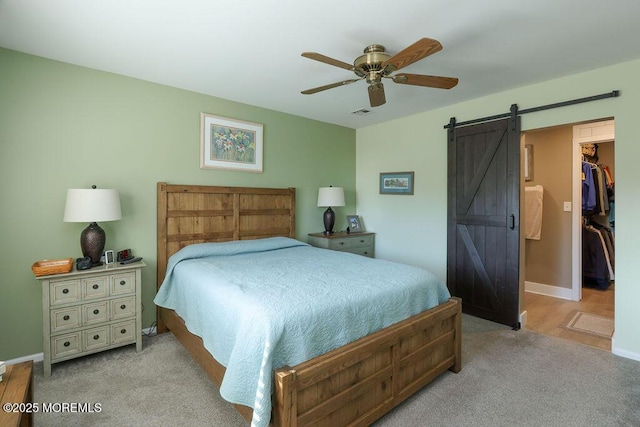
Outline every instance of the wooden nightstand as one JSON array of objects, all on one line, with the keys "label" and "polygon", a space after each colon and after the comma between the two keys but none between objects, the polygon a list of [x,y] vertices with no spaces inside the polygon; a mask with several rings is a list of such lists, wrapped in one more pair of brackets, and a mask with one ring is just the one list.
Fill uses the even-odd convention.
[{"label": "wooden nightstand", "polygon": [[125,265],[113,264],[80,271],[73,269],[70,273],[36,277],[42,284],[44,377],[51,376],[51,364],[118,347],[135,343],[137,352],[142,351],[141,290],[141,270],[145,265],[144,261]]},{"label": "wooden nightstand", "polygon": [[308,234],[309,238],[309,244],[317,247],[353,253],[373,258],[375,254],[375,233],[363,232],[361,233],[335,233],[328,235],[321,233],[312,233]]}]

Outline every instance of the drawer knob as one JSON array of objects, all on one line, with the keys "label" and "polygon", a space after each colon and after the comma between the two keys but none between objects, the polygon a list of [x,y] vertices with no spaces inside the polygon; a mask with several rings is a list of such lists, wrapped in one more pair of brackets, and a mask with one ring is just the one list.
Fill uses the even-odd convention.
[{"label": "drawer knob", "polygon": [[64,315],[63,318],[63,320],[67,321],[68,319],[69,321],[70,316],[68,315]]},{"label": "drawer knob", "polygon": [[125,330],[124,328],[120,330],[121,334],[125,334],[126,332],[126,328]]},{"label": "drawer knob", "polygon": [[95,290],[99,288],[99,285],[97,284],[95,284],[91,287]]},{"label": "drawer knob", "polygon": [[70,346],[70,342],[69,341],[65,341],[63,345],[66,347],[69,347]]},{"label": "drawer knob", "polygon": [[365,241],[361,239],[360,242],[360,243],[364,243]]},{"label": "drawer knob", "polygon": [[339,242],[340,245],[344,245],[344,242]]},{"label": "drawer knob", "polygon": [[101,337],[100,336],[96,334],[96,335],[93,336],[94,341],[95,340],[97,340]]},{"label": "drawer knob", "polygon": [[95,309],[93,312],[94,315],[95,313],[95,315],[99,314],[99,309]]},{"label": "drawer knob", "polygon": [[366,251],[363,252],[365,253],[363,254],[368,255],[368,252]]},{"label": "drawer knob", "polygon": [[123,304],[119,307],[123,310],[127,307],[125,306],[127,305]]},{"label": "drawer knob", "polygon": [[62,290],[63,295],[64,294],[68,294],[69,293],[69,289],[66,288]]},{"label": "drawer knob", "polygon": [[126,281],[122,280],[120,281],[120,285],[125,285],[126,283]]}]

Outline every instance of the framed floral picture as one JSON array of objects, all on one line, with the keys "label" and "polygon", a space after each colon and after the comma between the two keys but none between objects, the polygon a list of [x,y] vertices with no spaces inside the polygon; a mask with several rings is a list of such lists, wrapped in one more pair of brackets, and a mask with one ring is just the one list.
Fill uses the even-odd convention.
[{"label": "framed floral picture", "polygon": [[204,169],[216,169],[242,171],[259,173],[263,172],[263,124],[255,123],[201,113],[201,158],[200,167]]}]

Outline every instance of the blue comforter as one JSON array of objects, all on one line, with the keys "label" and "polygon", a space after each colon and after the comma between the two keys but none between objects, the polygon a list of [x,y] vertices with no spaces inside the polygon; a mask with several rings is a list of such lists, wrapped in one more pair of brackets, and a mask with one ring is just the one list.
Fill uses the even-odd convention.
[{"label": "blue comforter", "polygon": [[174,310],[181,316],[190,332],[201,337],[205,348],[227,369],[219,392],[228,401],[252,407],[254,411],[253,426],[266,426],[270,419],[273,370],[285,365],[292,366],[346,344],[446,301],[450,295],[444,283],[423,269],[377,259],[316,248],[293,239],[275,237],[257,240],[199,244],[185,247],[170,258],[165,279],[154,300],[157,305]]}]

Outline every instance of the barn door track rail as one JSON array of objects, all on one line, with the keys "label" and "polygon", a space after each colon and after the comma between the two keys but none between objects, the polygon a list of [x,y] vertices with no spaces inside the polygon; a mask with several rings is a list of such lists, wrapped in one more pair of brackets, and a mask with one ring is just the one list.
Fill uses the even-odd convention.
[{"label": "barn door track rail", "polygon": [[554,103],[526,109],[518,110],[517,104],[512,104],[509,112],[461,122],[456,122],[455,116],[451,118],[448,124],[444,126],[445,129],[449,129],[458,126],[463,126],[480,123],[506,118],[514,118],[515,116],[534,112],[563,107],[588,102],[620,96],[620,90],[614,90],[607,93],[576,99]]}]

